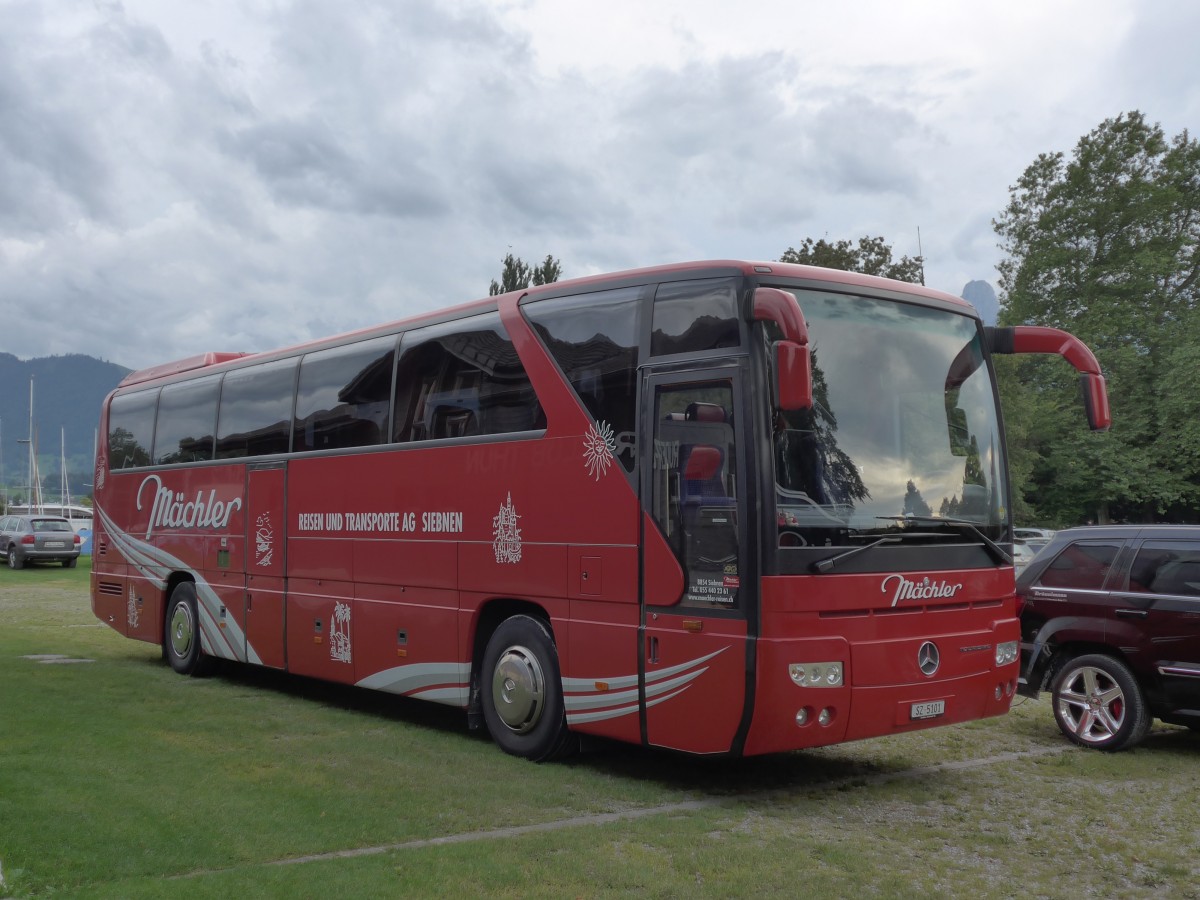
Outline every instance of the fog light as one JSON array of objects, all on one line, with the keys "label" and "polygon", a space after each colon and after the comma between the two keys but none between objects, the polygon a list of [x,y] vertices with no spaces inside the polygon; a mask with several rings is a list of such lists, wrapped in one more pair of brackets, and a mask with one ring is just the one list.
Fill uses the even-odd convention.
[{"label": "fog light", "polygon": [[827,707],[822,709],[818,716],[818,721],[820,725],[827,726],[834,720],[834,712],[832,708]]},{"label": "fog light", "polygon": [[995,700],[1000,700],[1003,695],[1003,689],[1002,685],[998,684],[997,685],[994,692]]},{"label": "fog light", "polygon": [[805,707],[797,711],[795,718],[796,724],[801,727],[802,727],[808,724],[810,718],[811,712],[810,708]]}]

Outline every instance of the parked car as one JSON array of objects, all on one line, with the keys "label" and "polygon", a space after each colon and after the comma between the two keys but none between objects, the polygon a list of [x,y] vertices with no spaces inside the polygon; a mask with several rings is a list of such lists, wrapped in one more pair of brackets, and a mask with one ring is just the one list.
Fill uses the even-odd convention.
[{"label": "parked car", "polygon": [[1013,556],[1015,573],[1019,576],[1021,573],[1035,557],[1038,549],[1033,547],[1027,541],[1016,540],[1013,544]]},{"label": "parked car", "polygon": [[70,522],[65,518],[57,516],[27,515],[8,515],[0,518],[0,551],[5,555],[9,568],[20,569],[30,562],[58,562],[68,568],[75,567],[80,553],[82,539],[74,531]]},{"label": "parked car", "polygon": [[1049,529],[1026,527],[1017,527],[1013,529],[1014,539],[1026,541],[1033,540],[1042,540],[1047,541],[1055,536],[1056,531]]},{"label": "parked car", "polygon": [[1113,751],[1135,746],[1146,734],[1154,718],[1200,730],[1200,526],[1122,526],[1079,527],[1059,532],[1018,577],[1016,588],[1022,628],[1022,672],[1018,692],[1031,698],[1048,689],[1057,725],[1070,740],[1085,747]]}]

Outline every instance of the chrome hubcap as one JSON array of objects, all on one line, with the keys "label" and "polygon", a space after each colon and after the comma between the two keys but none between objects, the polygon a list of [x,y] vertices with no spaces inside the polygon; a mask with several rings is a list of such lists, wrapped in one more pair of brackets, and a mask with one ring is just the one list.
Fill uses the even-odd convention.
[{"label": "chrome hubcap", "polygon": [[500,718],[509,729],[518,734],[526,733],[535,727],[540,719],[544,708],[545,684],[542,668],[534,654],[525,647],[515,646],[507,649],[498,660],[493,673],[492,684],[492,695],[495,709]]},{"label": "chrome hubcap", "polygon": [[187,658],[194,638],[194,626],[191,615],[190,609],[186,603],[180,603],[174,608],[169,628],[169,635],[172,651],[180,659]]}]

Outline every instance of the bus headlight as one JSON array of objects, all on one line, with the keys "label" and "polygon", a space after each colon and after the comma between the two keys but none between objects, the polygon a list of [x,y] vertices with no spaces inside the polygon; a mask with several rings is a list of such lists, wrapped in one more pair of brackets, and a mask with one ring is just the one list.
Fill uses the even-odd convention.
[{"label": "bus headlight", "polygon": [[844,667],[842,662],[838,661],[829,662],[801,663],[793,663],[789,665],[789,675],[795,684],[801,687],[841,687],[844,679]]},{"label": "bus headlight", "polygon": [[1007,641],[996,644],[995,657],[996,666],[1001,667],[1016,661],[1019,655],[1018,641]]}]

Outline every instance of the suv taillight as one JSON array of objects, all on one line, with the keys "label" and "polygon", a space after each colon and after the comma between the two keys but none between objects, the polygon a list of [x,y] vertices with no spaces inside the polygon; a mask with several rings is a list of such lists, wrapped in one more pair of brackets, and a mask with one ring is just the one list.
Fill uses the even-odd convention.
[{"label": "suv taillight", "polygon": [[74,534],[74,544],[79,545],[82,543],[82,537],[78,534]]},{"label": "suv taillight", "polygon": [[35,536],[31,534],[27,534],[22,537],[21,540],[22,545],[34,545],[36,540]]}]

